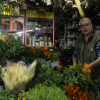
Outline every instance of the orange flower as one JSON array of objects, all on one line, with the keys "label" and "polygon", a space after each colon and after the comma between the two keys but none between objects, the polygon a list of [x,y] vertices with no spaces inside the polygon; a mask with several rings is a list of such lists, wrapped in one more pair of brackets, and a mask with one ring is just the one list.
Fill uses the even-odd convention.
[{"label": "orange flower", "polygon": [[35,48],[36,47],[32,47],[31,50],[34,50]]},{"label": "orange flower", "polygon": [[76,67],[76,64],[75,64],[72,66]]},{"label": "orange flower", "polygon": [[78,86],[77,85],[76,90],[79,90],[80,87]]},{"label": "orange flower", "polygon": [[88,69],[88,73],[91,73],[91,71],[92,70]]},{"label": "orange flower", "polygon": [[44,47],[45,52],[47,49],[48,51],[48,47]]},{"label": "orange flower", "polygon": [[85,73],[88,73],[86,72],[91,73],[91,70],[89,69],[84,69],[86,68],[82,69]]},{"label": "orange flower", "polygon": [[86,63],[83,65],[84,69],[82,69],[86,74],[87,72],[90,73],[92,71],[90,69],[86,69],[88,68],[88,64]]},{"label": "orange flower", "polygon": [[82,69],[86,74],[87,72],[87,71],[84,67],[84,69]]},{"label": "orange flower", "polygon": [[48,55],[48,58],[50,58],[50,55]]},{"label": "orange flower", "polygon": [[76,22],[77,21],[73,21],[74,25]]},{"label": "orange flower", "polygon": [[85,68],[89,67],[87,66],[89,65],[85,63],[83,66]]},{"label": "orange flower", "polygon": [[65,84],[65,88],[67,89],[67,84]]},{"label": "orange flower", "polygon": [[42,47],[38,47],[36,48],[42,49]]},{"label": "orange flower", "polygon": [[76,100],[76,97],[73,97],[73,100]]}]

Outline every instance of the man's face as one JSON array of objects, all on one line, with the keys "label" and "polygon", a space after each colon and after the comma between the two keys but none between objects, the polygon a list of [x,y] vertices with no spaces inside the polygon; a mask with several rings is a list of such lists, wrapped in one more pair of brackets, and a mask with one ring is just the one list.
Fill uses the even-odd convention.
[{"label": "man's face", "polygon": [[90,24],[88,20],[83,20],[82,22],[81,20],[80,27],[80,28],[83,34],[86,35],[90,35],[90,34],[92,30],[92,24]]}]

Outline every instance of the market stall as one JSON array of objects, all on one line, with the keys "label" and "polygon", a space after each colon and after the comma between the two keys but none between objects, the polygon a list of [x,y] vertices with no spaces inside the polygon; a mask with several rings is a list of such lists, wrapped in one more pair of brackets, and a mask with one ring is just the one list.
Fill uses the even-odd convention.
[{"label": "market stall", "polygon": [[[97,34],[100,34],[100,24],[98,23],[100,20],[100,10],[99,8],[100,2],[96,0],[51,0],[53,1],[47,0],[5,0],[0,2],[0,100],[95,100],[93,91],[94,83],[99,83],[99,80],[94,79],[90,76],[92,76],[92,70],[88,68],[89,64],[85,63],[83,64],[79,62],[75,65],[73,65],[72,56],[76,46],[76,42],[77,38],[81,35],[79,24],[80,19],[85,16],[90,18],[93,22],[95,29],[96,27]],[[98,92],[97,99],[100,99],[99,91]]]}]

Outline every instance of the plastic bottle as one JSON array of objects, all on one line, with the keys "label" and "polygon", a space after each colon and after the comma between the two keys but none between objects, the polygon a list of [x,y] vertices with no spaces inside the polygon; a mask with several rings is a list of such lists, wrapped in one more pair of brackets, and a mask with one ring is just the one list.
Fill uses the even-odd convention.
[{"label": "plastic bottle", "polygon": [[35,38],[37,37],[33,36],[32,41],[32,45],[35,46]]},{"label": "plastic bottle", "polygon": [[52,46],[51,37],[48,37],[48,46]]},{"label": "plastic bottle", "polygon": [[68,32],[67,37],[68,38],[72,37],[70,36],[70,32]]},{"label": "plastic bottle", "polygon": [[47,37],[44,37],[44,46],[47,46]]},{"label": "plastic bottle", "polygon": [[43,37],[40,37],[39,40],[39,46],[44,46],[44,42]]},{"label": "plastic bottle", "polygon": [[36,38],[35,41],[35,46],[39,46],[39,39]]}]

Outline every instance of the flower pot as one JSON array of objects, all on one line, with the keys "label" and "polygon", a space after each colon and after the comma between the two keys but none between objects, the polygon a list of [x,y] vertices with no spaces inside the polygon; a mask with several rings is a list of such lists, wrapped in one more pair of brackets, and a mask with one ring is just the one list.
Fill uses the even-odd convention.
[{"label": "flower pot", "polygon": [[47,66],[51,66],[52,68],[57,67],[59,67],[59,61],[54,61],[50,63],[47,63]]},{"label": "flower pot", "polygon": [[37,61],[41,62],[43,64],[47,64],[47,63],[46,59],[42,58],[38,58]]}]

